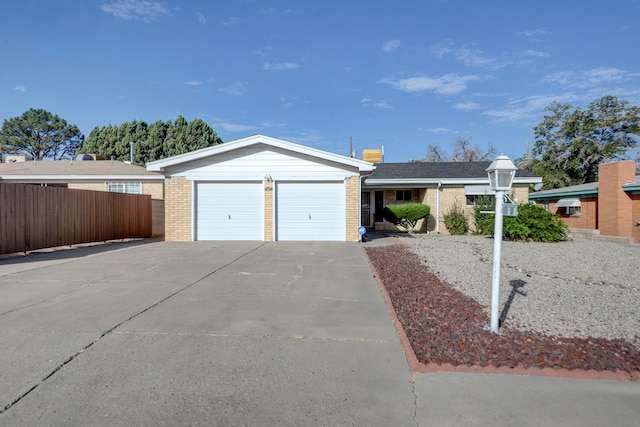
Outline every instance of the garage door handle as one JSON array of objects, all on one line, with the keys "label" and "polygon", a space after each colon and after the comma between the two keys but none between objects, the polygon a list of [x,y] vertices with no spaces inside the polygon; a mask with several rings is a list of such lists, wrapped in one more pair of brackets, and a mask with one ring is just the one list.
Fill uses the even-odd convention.
[{"label": "garage door handle", "polygon": [[228,214],[228,218],[230,221],[231,217],[230,214]]},{"label": "garage door handle", "polygon": [[311,217],[310,212],[308,216],[309,220],[311,220]]}]

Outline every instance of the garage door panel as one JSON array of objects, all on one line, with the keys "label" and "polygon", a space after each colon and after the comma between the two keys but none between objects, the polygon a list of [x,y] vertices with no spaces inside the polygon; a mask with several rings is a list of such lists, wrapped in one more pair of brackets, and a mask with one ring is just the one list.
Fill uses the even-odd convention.
[{"label": "garage door panel", "polygon": [[198,182],[196,188],[196,240],[264,240],[264,211],[263,188],[261,183],[249,182]]},{"label": "garage door panel", "polygon": [[276,184],[276,240],[293,240],[302,241],[306,240],[329,241],[345,241],[345,205],[344,182],[285,182]]}]

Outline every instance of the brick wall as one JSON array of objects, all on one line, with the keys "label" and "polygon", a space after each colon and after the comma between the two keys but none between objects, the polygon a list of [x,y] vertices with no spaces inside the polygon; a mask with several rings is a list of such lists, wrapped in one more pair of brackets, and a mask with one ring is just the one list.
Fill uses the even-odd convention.
[{"label": "brick wall", "polygon": [[567,215],[565,207],[557,208],[557,201],[553,201],[549,203],[549,211],[560,215],[569,228],[588,229],[594,230],[598,228],[598,197],[592,197],[588,198],[580,198],[581,204],[580,211],[580,215]]},{"label": "brick wall", "polygon": [[274,194],[273,190],[274,186],[274,182],[270,181],[264,181],[264,241],[274,241],[274,237],[273,233],[274,223],[273,200]]},{"label": "brick wall", "polygon": [[360,180],[358,176],[353,176],[345,179],[346,207],[346,241],[351,242],[356,242],[360,240],[360,236],[358,232],[358,229],[360,225],[360,198],[361,194]]},{"label": "brick wall", "polygon": [[165,240],[170,241],[192,241],[192,182],[181,176],[166,177],[165,184]]},{"label": "brick wall", "polygon": [[599,166],[598,201],[599,230],[601,235],[605,235],[625,237],[632,237],[632,199],[622,189],[621,185],[626,182],[635,180],[635,163],[632,161],[621,161],[619,162],[607,163]]},{"label": "brick wall", "polygon": [[631,226],[632,234],[631,232],[632,237],[636,243],[640,243],[640,227],[637,222],[640,221],[640,194],[632,194],[630,196],[632,203],[633,208],[632,209],[632,222]]}]

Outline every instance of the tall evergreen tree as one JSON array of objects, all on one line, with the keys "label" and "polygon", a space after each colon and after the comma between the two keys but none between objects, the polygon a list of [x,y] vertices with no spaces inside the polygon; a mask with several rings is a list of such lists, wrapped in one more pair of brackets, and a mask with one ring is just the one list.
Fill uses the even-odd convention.
[{"label": "tall evergreen tree", "polygon": [[68,124],[65,120],[43,109],[30,109],[18,117],[14,117],[4,121],[0,133],[0,147],[6,152],[14,154],[25,155],[37,160],[48,158],[55,160],[72,157],[83,144],[84,137],[76,126]]},{"label": "tall evergreen tree", "polygon": [[156,160],[222,143],[216,132],[207,124],[198,118],[188,123],[183,116],[178,116],[174,122],[158,120],[150,125],[143,121],[125,122],[118,126],[110,125],[100,128],[96,127],[92,131],[79,152],[99,154],[108,159],[113,159],[125,161],[130,159],[130,143],[134,144],[134,163],[141,165]]}]

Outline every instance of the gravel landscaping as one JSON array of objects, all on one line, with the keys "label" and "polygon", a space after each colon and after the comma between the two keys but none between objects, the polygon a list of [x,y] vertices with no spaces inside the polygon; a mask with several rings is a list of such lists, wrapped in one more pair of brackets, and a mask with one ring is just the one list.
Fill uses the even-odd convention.
[{"label": "gravel landscaping", "polygon": [[543,367],[577,369],[640,371],[640,280],[635,267],[640,254],[640,246],[588,240],[579,240],[560,243],[529,243],[503,242],[500,302],[502,325],[499,335],[489,331],[493,251],[493,239],[479,236],[409,235],[398,236],[403,244],[366,248],[377,274],[385,286],[416,355],[421,362],[459,365]]}]

